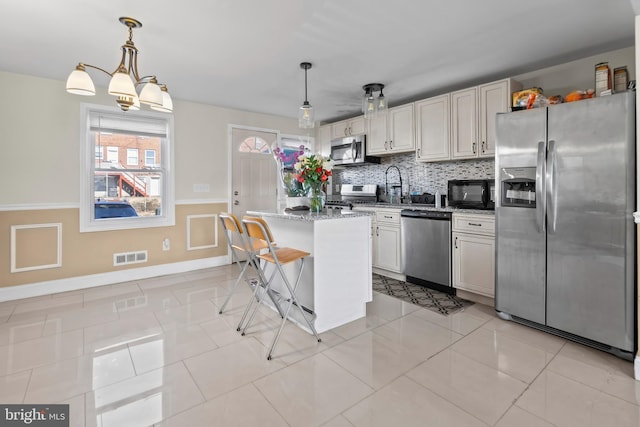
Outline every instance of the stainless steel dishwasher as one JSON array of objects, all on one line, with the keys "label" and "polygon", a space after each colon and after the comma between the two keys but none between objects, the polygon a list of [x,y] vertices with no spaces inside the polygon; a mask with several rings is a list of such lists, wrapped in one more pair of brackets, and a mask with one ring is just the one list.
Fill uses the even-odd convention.
[{"label": "stainless steel dishwasher", "polygon": [[401,228],[403,247],[403,253],[406,281],[455,295],[455,289],[452,285],[451,272],[451,212],[406,209],[401,211]]}]

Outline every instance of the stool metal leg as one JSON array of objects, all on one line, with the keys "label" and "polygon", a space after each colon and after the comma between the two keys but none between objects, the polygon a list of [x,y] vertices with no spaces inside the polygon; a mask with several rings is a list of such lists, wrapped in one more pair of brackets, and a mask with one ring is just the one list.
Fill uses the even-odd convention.
[{"label": "stool metal leg", "polygon": [[[242,328],[241,335],[245,335],[246,331],[252,323],[260,304],[262,303],[262,298],[264,298],[265,294],[269,296],[273,303],[280,316],[283,317],[284,315],[282,311],[282,308],[270,288],[272,283],[275,276],[276,271],[275,268],[267,282],[263,280],[263,286],[261,286],[263,290],[261,295],[255,299],[255,306],[253,298],[252,300],[245,310],[241,324],[249,311],[250,307],[254,307],[251,311],[251,315]],[[264,270],[262,270],[262,278],[265,278],[264,274]]]},{"label": "stool metal leg", "polygon": [[276,261],[276,266],[280,272],[284,282],[290,294],[289,302],[280,326],[273,340],[268,352],[267,360],[271,360],[273,351],[275,348],[286,323],[291,307],[295,304],[298,308],[302,316],[319,343],[321,339],[318,335],[313,325],[305,313],[301,305],[298,303],[295,292],[297,288],[301,278],[304,266],[304,258],[300,258],[300,266],[294,286],[292,288],[279,262]]},{"label": "stool metal leg", "polygon": [[[222,314],[226,306],[232,297],[235,293],[239,284],[243,278],[249,266],[250,262],[250,258],[248,256],[244,263],[244,265],[238,277],[235,282],[231,291],[227,296],[219,311],[219,314]],[[232,252],[234,258],[236,259],[236,263],[240,266],[241,262],[235,251]]]}]

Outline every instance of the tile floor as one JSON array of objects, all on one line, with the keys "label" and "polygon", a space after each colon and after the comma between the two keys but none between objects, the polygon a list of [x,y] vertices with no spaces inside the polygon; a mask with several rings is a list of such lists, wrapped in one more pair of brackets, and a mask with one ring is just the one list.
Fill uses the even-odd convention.
[{"label": "tile floor", "polygon": [[321,344],[295,326],[288,324],[271,362],[266,360],[266,351],[278,320],[273,312],[263,308],[254,327],[242,338],[235,329],[243,308],[251,294],[244,285],[221,316],[218,311],[237,274],[237,267],[227,266],[200,271],[16,301],[0,303],[0,403],[70,403],[71,426],[334,426],[617,426],[640,426],[640,382],[633,380],[633,364],[601,352],[497,318],[492,308],[478,304],[447,317],[378,293],[367,309],[367,317],[322,334]]}]

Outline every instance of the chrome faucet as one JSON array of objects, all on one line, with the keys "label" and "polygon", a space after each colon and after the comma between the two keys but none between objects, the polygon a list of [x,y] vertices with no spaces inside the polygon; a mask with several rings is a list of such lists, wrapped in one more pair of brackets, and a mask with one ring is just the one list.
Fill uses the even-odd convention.
[{"label": "chrome faucet", "polygon": [[[388,195],[390,203],[393,203],[393,194],[390,195],[389,188],[393,191],[394,188],[399,188],[400,203],[402,203],[402,178],[400,169],[397,166],[393,165],[387,168],[385,172],[385,193]],[[395,183],[391,183],[391,187],[389,187],[388,175],[390,169],[394,169],[398,172],[399,184]]]}]

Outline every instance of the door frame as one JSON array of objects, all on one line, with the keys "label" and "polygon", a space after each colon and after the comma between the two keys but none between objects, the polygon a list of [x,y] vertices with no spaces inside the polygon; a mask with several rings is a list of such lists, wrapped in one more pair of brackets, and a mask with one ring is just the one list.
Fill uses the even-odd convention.
[{"label": "door frame", "polygon": [[[265,128],[235,124],[227,124],[227,141],[228,157],[227,162],[228,166],[227,181],[227,212],[232,212],[233,210],[232,202],[233,180],[233,144],[232,133],[234,128],[251,131],[274,133],[276,134],[276,140],[278,144],[280,143],[281,133],[280,131],[275,129]],[[228,257],[229,263],[233,263],[232,255],[229,250]],[[278,190],[277,174],[274,184]]]}]

